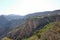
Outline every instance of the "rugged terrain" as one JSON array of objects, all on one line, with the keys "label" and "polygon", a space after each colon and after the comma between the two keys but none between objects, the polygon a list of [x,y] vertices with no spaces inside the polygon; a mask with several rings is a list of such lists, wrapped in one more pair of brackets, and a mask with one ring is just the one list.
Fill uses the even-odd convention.
[{"label": "rugged terrain", "polygon": [[6,36],[1,39],[2,40],[60,40],[60,35],[59,37],[60,33],[60,10],[55,10],[55,11],[41,12],[42,13],[39,12],[34,14],[30,14],[25,16],[24,20],[26,20],[24,23],[20,25],[15,28],[14,28],[10,31],[8,32]]}]

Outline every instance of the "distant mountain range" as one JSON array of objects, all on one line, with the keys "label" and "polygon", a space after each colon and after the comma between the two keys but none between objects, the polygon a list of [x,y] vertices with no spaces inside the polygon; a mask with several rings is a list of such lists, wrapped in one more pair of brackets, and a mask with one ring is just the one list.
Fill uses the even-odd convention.
[{"label": "distant mountain range", "polygon": [[9,20],[21,19],[25,17],[23,16],[11,14],[9,15],[3,15]]}]

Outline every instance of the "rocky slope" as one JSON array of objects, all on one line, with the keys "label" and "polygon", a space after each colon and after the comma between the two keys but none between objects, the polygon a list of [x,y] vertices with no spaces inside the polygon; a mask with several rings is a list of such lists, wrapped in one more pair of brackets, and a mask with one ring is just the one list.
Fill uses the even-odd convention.
[{"label": "rocky slope", "polygon": [[53,15],[55,16],[50,16],[42,17],[44,18],[39,17],[28,19],[27,20],[24,24],[23,24],[21,29],[19,28],[16,29],[8,33],[7,37],[14,40],[21,40],[30,36],[37,30],[41,29],[47,24],[51,22],[59,21],[60,19],[60,15]]},{"label": "rocky slope", "polygon": [[[7,36],[5,38],[10,40],[25,40],[25,39],[27,40],[26,38],[28,38],[31,37],[34,34],[34,32],[36,32],[37,30],[42,30],[42,29],[44,30],[43,28],[45,27],[45,25],[46,25],[52,22],[57,22],[57,21],[60,21],[60,10],[52,11],[51,13],[50,12],[49,13],[47,13],[47,15],[38,16],[36,13],[35,16],[30,16],[27,18],[25,23],[17,27],[17,28],[15,28],[7,34]],[[44,32],[42,33],[43,35],[41,36],[44,37],[43,39],[42,38],[40,39],[40,35],[38,35],[39,39],[36,39],[34,38],[32,40],[53,40],[53,39],[49,39],[50,37],[48,36],[50,32],[51,33],[51,35],[53,35],[53,34],[56,35],[52,32],[49,31],[49,28],[48,28],[48,30],[46,34],[48,35],[46,37],[49,37],[48,39],[45,39],[45,36],[44,36],[45,34],[43,34]],[[36,36],[33,36],[37,38]],[[39,32],[38,33],[40,34]],[[52,36],[52,37],[54,37]],[[37,15],[37,16],[36,16]],[[53,23],[54,24],[54,23]],[[49,26],[48,26],[49,27]],[[53,28],[52,28],[53,29]],[[4,39],[4,38],[3,38]],[[29,40],[29,39],[28,40]]]},{"label": "rocky slope", "polygon": [[32,36],[31,36],[28,38],[22,39],[25,40],[60,40],[60,21],[55,21],[57,22],[53,22],[46,25],[40,30],[35,31]]}]

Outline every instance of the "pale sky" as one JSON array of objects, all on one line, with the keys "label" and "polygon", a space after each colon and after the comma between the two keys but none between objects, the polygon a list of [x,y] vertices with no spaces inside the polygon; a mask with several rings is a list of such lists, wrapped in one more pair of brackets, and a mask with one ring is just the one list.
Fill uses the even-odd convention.
[{"label": "pale sky", "polygon": [[50,11],[58,9],[60,9],[60,0],[0,0],[0,15],[4,15],[2,14],[6,15],[13,14],[21,15],[25,15],[30,13],[39,12],[46,11]]}]

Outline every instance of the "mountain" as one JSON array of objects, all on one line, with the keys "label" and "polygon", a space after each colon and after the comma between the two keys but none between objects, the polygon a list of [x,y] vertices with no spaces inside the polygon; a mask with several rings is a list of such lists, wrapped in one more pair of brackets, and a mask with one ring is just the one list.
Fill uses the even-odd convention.
[{"label": "mountain", "polygon": [[9,20],[11,20],[22,19],[25,17],[23,16],[11,14],[9,15],[3,15]]},{"label": "mountain", "polygon": [[[16,15],[12,15],[12,16],[10,15],[10,16],[8,15],[9,17],[6,16],[6,15],[0,15],[0,38],[6,35],[8,32],[14,28],[20,25],[19,25],[24,23],[24,19],[19,16],[17,17]],[[11,20],[10,18],[12,18]],[[10,19],[10,20],[9,19]]]},{"label": "mountain", "polygon": [[34,35],[32,35],[28,38],[22,39],[25,40],[60,40],[60,21],[56,21],[58,22],[53,22],[46,25],[40,30],[35,31],[33,34]]},{"label": "mountain", "polygon": [[[32,14],[31,14],[24,16],[24,19],[23,17],[24,20],[20,20],[22,19],[15,21],[17,20],[13,21],[15,20],[11,21],[10,21],[6,24],[8,28],[8,25],[10,30],[5,34],[7,35],[3,36],[4,37],[0,40],[60,40],[60,35],[59,37],[60,33],[58,32],[60,32],[59,28],[60,30],[59,26],[60,28],[60,22],[59,24],[60,20],[60,10],[56,10],[54,11],[49,11],[43,12],[39,12]],[[19,24],[18,25],[18,26],[15,25]],[[12,26],[13,28],[11,28]],[[15,24],[16,23],[18,24]],[[21,23],[22,23],[22,24],[21,25]],[[14,27],[15,27],[16,28],[14,28]],[[7,30],[6,29],[6,31],[7,31]]]},{"label": "mountain", "polygon": [[[31,16],[28,17],[26,20],[22,25],[20,25],[7,33],[7,36],[3,38],[2,38],[4,40],[4,39],[9,39],[9,40],[60,40],[60,36],[57,36],[60,35],[59,31],[60,32],[59,28],[60,26],[59,25],[60,25],[59,21],[60,22],[60,10],[52,11],[51,13],[49,12],[46,15],[45,14],[41,16],[41,13],[40,16],[38,15],[37,14],[40,14],[38,13],[33,16],[32,16],[33,14],[31,14]],[[56,38],[54,38],[55,36]],[[58,28],[56,29],[56,28]],[[42,37],[40,38],[40,37]],[[36,15],[37,15],[37,16]],[[55,23],[56,23],[56,24]],[[56,30],[56,31],[55,31]],[[46,38],[45,37],[46,37]]]},{"label": "mountain", "polygon": [[11,28],[11,29],[16,27],[24,23],[25,20],[23,19],[17,19],[15,20],[9,21],[6,25]]},{"label": "mountain", "polygon": [[2,14],[0,17],[0,37],[3,33],[4,35],[5,28],[8,28],[6,27],[5,26],[8,21]]},{"label": "mountain", "polygon": [[50,11],[38,12],[34,12],[36,13],[26,15],[25,18],[33,17],[40,16],[46,16],[53,15],[60,14],[60,10],[53,10],[55,11]]},{"label": "mountain", "polygon": [[1,26],[5,25],[8,21],[2,14],[0,17],[0,24]]}]

